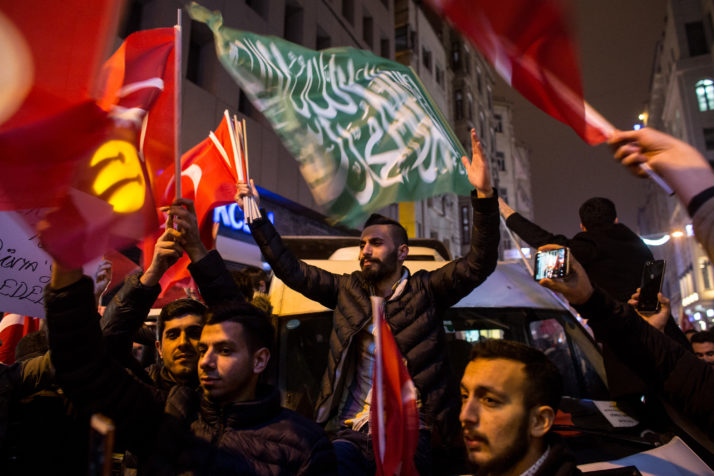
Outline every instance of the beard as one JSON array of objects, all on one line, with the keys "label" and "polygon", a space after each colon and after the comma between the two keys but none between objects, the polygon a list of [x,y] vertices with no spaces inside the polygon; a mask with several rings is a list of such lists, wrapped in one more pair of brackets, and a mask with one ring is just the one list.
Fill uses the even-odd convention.
[{"label": "beard", "polygon": [[513,467],[520,462],[522,458],[526,455],[529,446],[528,427],[528,419],[526,418],[521,423],[512,442],[489,461],[478,467],[477,476],[484,476],[490,474],[502,474]]},{"label": "beard", "polygon": [[[397,250],[396,248],[386,256],[384,260],[382,260],[375,258],[366,259],[364,258],[360,261],[360,265],[364,279],[369,283],[374,284],[391,275],[397,270]],[[372,265],[367,269],[365,269],[365,262],[368,262]]]}]

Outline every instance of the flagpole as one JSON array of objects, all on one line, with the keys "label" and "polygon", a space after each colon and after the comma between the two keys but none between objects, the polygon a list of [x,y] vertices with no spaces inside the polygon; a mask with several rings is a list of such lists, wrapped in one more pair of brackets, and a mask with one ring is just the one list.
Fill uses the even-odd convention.
[{"label": "flagpole", "polygon": [[181,181],[181,168],[180,139],[181,125],[182,85],[181,81],[182,77],[182,12],[180,8],[177,11],[177,25],[175,25],[174,52],[175,56],[174,73],[174,143],[175,165],[175,181],[176,199],[182,198]]}]

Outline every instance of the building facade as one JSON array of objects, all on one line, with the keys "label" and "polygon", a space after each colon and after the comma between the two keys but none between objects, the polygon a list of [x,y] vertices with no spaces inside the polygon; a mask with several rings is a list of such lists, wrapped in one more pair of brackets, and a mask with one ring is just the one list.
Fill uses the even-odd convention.
[{"label": "building facade", "polygon": [[[696,147],[712,163],[714,159],[714,60],[711,47],[714,42],[714,2],[710,0],[670,0],[662,38],[656,48],[650,95],[646,120],[648,125],[668,133]],[[684,207],[673,197],[669,197],[654,184],[649,184],[645,203],[639,212],[640,229],[651,240],[663,242],[662,246],[653,246],[653,251],[658,258],[667,260],[667,275],[664,293],[670,295],[677,313],[687,316],[699,330],[714,327],[714,277],[711,263],[704,251],[691,234],[690,220]]]}]

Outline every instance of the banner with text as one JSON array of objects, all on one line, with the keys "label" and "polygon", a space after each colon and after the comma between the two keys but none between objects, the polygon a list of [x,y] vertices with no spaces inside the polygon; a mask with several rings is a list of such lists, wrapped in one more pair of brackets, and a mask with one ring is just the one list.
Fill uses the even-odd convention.
[{"label": "banner with text", "polygon": [[324,207],[332,218],[349,226],[358,226],[373,211],[396,202],[417,200],[443,193],[469,194],[472,189],[460,160],[464,150],[417,76],[406,66],[377,56],[370,52],[346,47],[314,51],[275,37],[269,37],[223,27],[221,14],[192,3],[188,8],[191,17],[208,25],[214,31],[217,56],[251,101],[268,119],[288,150],[294,155],[317,203]]},{"label": "banner with text", "polygon": [[[44,317],[44,288],[50,282],[52,259],[42,248],[39,237],[34,230],[34,226],[28,224],[36,223],[44,217],[45,209],[30,209],[16,212],[0,212],[0,312],[15,313],[25,316]],[[93,277],[100,259],[91,262],[84,266],[85,274]]]}]

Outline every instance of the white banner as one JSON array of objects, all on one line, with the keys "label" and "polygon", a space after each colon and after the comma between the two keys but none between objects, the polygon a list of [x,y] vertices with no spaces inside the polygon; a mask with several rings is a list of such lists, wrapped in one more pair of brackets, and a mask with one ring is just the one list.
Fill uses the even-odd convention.
[{"label": "white banner", "polygon": [[[44,288],[50,282],[52,259],[42,248],[37,234],[26,222],[35,223],[43,217],[43,209],[33,209],[19,212],[0,212],[0,311],[35,317],[45,317],[45,313],[43,300]],[[85,273],[93,277],[100,259],[85,266]],[[76,245],[81,247],[81,242]]]}]

